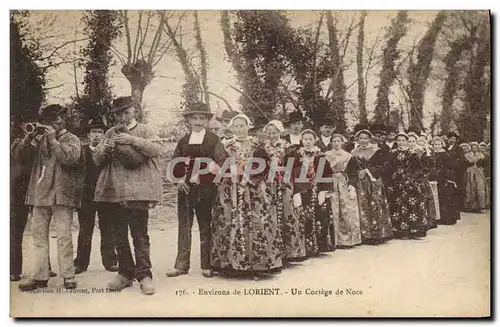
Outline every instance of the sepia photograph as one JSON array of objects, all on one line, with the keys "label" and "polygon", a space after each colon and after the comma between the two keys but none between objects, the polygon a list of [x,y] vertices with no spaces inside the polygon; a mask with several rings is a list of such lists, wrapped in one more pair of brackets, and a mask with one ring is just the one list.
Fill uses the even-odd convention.
[{"label": "sepia photograph", "polygon": [[491,297],[491,138],[492,13],[485,10],[27,10],[10,10],[10,96],[10,317],[154,318],[274,318],[492,318]]}]

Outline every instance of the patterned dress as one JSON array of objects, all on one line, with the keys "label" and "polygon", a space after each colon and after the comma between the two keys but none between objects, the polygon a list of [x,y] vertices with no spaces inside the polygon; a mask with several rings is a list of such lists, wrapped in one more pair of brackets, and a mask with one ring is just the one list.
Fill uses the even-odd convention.
[{"label": "patterned dress", "polygon": [[[310,151],[300,148],[291,154],[294,158],[294,167],[292,172],[294,197],[300,197],[301,205],[295,208],[300,221],[299,224],[304,225],[304,229],[306,246],[306,255],[309,257],[317,256],[321,252],[326,252],[335,250],[335,235],[333,223],[331,216],[331,210],[330,199],[326,199],[323,203],[319,203],[319,194],[323,191],[328,192],[332,187],[331,182],[322,182],[318,180],[320,172],[322,177],[331,178],[331,170],[329,165],[323,154],[317,146]],[[305,172],[305,181],[299,181],[303,169]],[[323,162],[323,172],[319,171],[320,162]]]},{"label": "patterned dress", "polygon": [[213,209],[211,265],[214,270],[248,273],[259,272],[274,272],[282,269],[282,240],[280,236],[277,207],[273,202],[274,198],[271,189],[267,184],[268,168],[260,174],[250,176],[248,183],[242,177],[251,157],[262,158],[269,162],[269,156],[255,137],[242,141],[231,139],[224,143],[228,154],[234,161],[238,176],[238,181],[227,178],[223,179],[218,191],[218,197]]},{"label": "patterned dress", "polygon": [[[360,217],[362,242],[366,244],[377,244],[389,239],[393,236],[389,211],[389,208],[384,189],[384,185],[381,178],[383,171],[386,158],[384,152],[380,151],[377,145],[371,145],[367,147],[357,147],[351,152],[354,159],[349,161],[347,166],[346,171],[352,184],[356,186]],[[359,177],[358,173],[366,168],[370,173],[361,178]]]},{"label": "patterned dress", "polygon": [[[302,261],[307,259],[306,253],[305,228],[304,224],[299,219],[293,206],[293,189],[290,178],[286,182],[284,170],[274,174],[273,183],[270,183],[269,186],[273,195],[273,202],[277,207],[278,229],[279,237],[281,237],[283,246],[282,250],[283,254],[283,259],[289,262],[295,262]],[[269,139],[264,142],[264,149],[269,156],[270,164],[278,167],[282,167],[286,166],[288,158],[287,154],[293,149],[285,139],[280,139],[273,144]]]},{"label": "patterned dress", "polygon": [[468,167],[466,171],[465,180],[465,209],[474,211],[488,208],[487,207],[487,196],[488,192],[486,184],[486,179],[483,171],[483,167],[485,164],[485,159],[484,154],[470,152],[465,155],[466,163]]},{"label": "patterned dress", "polygon": [[452,166],[452,162],[449,154],[444,151],[439,152],[432,153],[431,170],[428,179],[433,182],[437,182],[439,197],[440,218],[438,221],[439,224],[450,225],[456,224],[457,220],[460,215],[460,207],[456,205],[457,188],[456,184],[450,183],[455,181],[455,171]]},{"label": "patterned dress", "polygon": [[343,150],[338,151],[332,150],[325,153],[327,159],[332,170],[333,188],[331,193],[332,217],[336,234],[335,238],[337,247],[350,247],[361,244],[361,233],[359,211],[358,203],[356,193],[354,187],[351,192],[348,186],[355,186],[349,183],[353,181],[348,178],[346,172],[346,168],[350,160],[355,160],[350,153]]},{"label": "patterned dress", "polygon": [[387,164],[388,188],[387,186],[388,193],[387,197],[390,205],[391,221],[395,235],[399,237],[416,236],[425,236],[427,229],[427,212],[425,202],[424,190],[420,181],[423,171],[417,155],[409,150],[403,150],[399,149],[390,151],[392,155]]},{"label": "patterned dress", "polygon": [[422,173],[417,180],[421,183],[421,186],[425,200],[425,204],[428,216],[428,229],[437,228],[437,222],[440,218],[439,206],[438,193],[437,182],[431,182],[427,179],[430,172],[431,168],[432,161],[431,156],[424,151],[417,151],[417,155],[420,161]]}]

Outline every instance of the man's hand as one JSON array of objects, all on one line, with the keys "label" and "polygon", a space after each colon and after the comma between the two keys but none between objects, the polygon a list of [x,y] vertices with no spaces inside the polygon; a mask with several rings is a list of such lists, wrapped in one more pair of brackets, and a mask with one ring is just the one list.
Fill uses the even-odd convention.
[{"label": "man's hand", "polygon": [[55,139],[56,133],[55,129],[51,126],[47,126],[45,127],[47,138],[47,139],[49,142],[53,142]]},{"label": "man's hand", "polygon": [[182,191],[187,195],[189,194],[189,187],[185,182],[184,180],[183,180],[178,183],[178,189]]},{"label": "man's hand", "polygon": [[111,139],[106,139],[108,138],[104,139],[103,145],[105,150],[106,151],[110,151],[114,148],[115,144],[115,142]]},{"label": "man's hand", "polygon": [[366,175],[366,169],[362,169],[364,170],[361,170],[358,174],[359,179],[363,179]]},{"label": "man's hand", "polygon": [[134,136],[127,133],[121,133],[115,136],[114,136],[113,140],[118,144],[128,145],[133,143],[135,137]]}]

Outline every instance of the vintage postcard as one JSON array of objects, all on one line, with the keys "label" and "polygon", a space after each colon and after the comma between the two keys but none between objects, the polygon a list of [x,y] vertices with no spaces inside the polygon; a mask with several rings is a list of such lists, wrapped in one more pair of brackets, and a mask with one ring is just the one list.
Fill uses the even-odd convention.
[{"label": "vintage postcard", "polygon": [[491,317],[491,210],[491,17],[489,11],[459,10],[426,11],[250,10],[85,10],[75,11],[10,10],[10,317]]}]

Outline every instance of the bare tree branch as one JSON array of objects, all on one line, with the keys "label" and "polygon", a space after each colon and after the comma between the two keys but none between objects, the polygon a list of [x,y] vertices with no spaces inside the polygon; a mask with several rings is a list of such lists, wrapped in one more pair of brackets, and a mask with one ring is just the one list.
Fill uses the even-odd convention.
[{"label": "bare tree branch", "polygon": [[131,41],[130,34],[129,25],[128,14],[126,10],[122,10],[121,12],[123,19],[126,37],[127,45],[127,64],[130,64],[132,59]]},{"label": "bare tree branch", "polygon": [[86,38],[76,39],[78,40],[73,40],[65,42],[53,49],[53,51],[47,56],[41,58],[40,61],[48,60],[49,59],[53,56],[61,49],[70,44],[88,40],[89,39],[87,36]]},{"label": "bare tree branch", "polygon": [[142,25],[141,27],[143,11],[141,10],[139,10],[139,16],[138,20],[136,37],[134,41],[133,56],[133,62],[136,62],[138,58],[139,51],[137,51],[137,47],[140,41],[139,40],[139,36],[141,33]]}]

